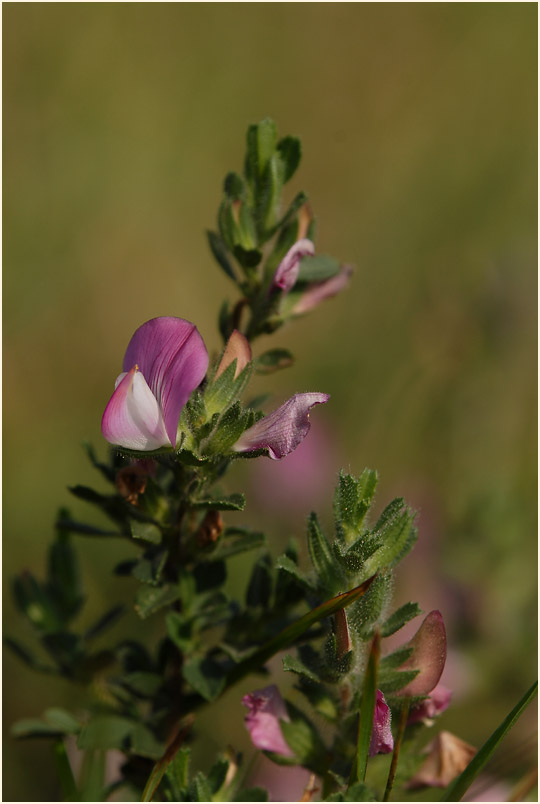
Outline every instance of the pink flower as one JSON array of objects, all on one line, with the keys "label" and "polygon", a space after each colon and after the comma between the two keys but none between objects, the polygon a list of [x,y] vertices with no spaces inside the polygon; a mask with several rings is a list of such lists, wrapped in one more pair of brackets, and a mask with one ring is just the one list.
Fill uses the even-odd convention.
[{"label": "pink flower", "polygon": [[129,342],[123,362],[123,373],[117,378],[115,390],[104,411],[101,426],[103,435],[110,443],[130,449],[145,451],[155,450],[165,446],[176,448],[178,423],[182,409],[190,396],[205,376],[208,364],[208,354],[202,338],[194,325],[183,319],[172,317],[160,317],[149,320],[137,329]]},{"label": "pink flower", "polygon": [[294,450],[306,436],[310,429],[309,416],[309,411],[314,405],[326,403],[329,398],[328,394],[314,392],[296,394],[271,414],[264,417],[243,433],[233,447],[235,452],[247,452],[262,449],[268,449],[269,457],[275,460],[279,460]]},{"label": "pink flower", "polygon": [[389,753],[393,751],[394,743],[391,728],[391,713],[390,709],[386,703],[383,693],[377,689],[370,748],[368,754],[372,757],[379,753]]},{"label": "pink flower", "polygon": [[315,246],[309,239],[301,239],[296,242],[288,251],[280,263],[274,276],[273,283],[273,287],[282,289],[287,294],[295,285],[298,277],[300,262],[304,256],[313,256],[315,253]]},{"label": "pink flower", "polygon": [[412,724],[422,721],[427,725],[433,725],[433,719],[447,709],[451,701],[452,691],[439,683],[432,691],[429,697],[418,704],[418,705],[411,709],[407,723]]},{"label": "pink flower", "polygon": [[276,753],[289,757],[293,756],[293,753],[285,741],[280,726],[280,719],[288,723],[290,719],[277,685],[271,685],[264,688],[245,695],[241,702],[250,710],[244,719],[253,744],[259,749]]},{"label": "pink flower", "polygon": [[[322,301],[335,295],[343,290],[348,284],[353,271],[352,265],[342,265],[336,274],[324,280],[307,284],[300,298],[294,305],[291,311],[293,315],[301,315],[313,309]],[[308,238],[301,238],[288,251],[280,263],[274,276],[272,288],[279,288],[286,294],[290,292],[296,284],[299,276],[301,259],[305,257],[311,257],[315,255],[315,246]]]},{"label": "pink flower", "polygon": [[408,659],[399,667],[399,671],[419,670],[418,674],[402,689],[395,693],[401,696],[424,696],[429,694],[438,683],[442,674],[446,660],[447,647],[446,632],[442,616],[438,610],[434,610],[427,615],[414,637],[402,647],[412,648],[412,652]]}]

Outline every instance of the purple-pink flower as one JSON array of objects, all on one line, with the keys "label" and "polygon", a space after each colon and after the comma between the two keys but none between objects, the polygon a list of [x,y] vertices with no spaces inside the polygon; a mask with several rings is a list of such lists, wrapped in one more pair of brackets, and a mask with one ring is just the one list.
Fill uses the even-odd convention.
[{"label": "purple-pink flower", "polygon": [[315,253],[315,245],[308,239],[305,238],[298,241],[289,249],[279,265],[274,276],[273,287],[280,288],[287,294],[294,286],[297,280],[298,276],[301,259],[306,256],[313,256]]},{"label": "purple-pink flower", "polygon": [[369,754],[372,757],[379,753],[389,753],[393,750],[394,744],[391,728],[391,712],[381,691],[377,689],[373,721],[373,726]]},{"label": "purple-pink flower", "polygon": [[294,450],[306,436],[310,429],[309,416],[309,411],[314,405],[327,403],[329,394],[312,392],[296,394],[271,414],[264,417],[243,433],[239,440],[234,444],[233,449],[238,452],[247,452],[267,448],[270,459],[279,460]]},{"label": "purple-pink flower", "polygon": [[208,354],[202,338],[194,324],[183,319],[172,317],[158,317],[148,321],[138,328],[129,342],[123,362],[123,373],[117,378],[115,390],[105,409],[101,424],[103,436],[110,443],[134,450],[149,451],[166,446],[176,448],[178,424],[181,412],[188,399],[204,378],[208,365]]},{"label": "purple-pink flower", "polygon": [[289,757],[293,756],[293,752],[287,744],[281,730],[280,721],[290,722],[284,702],[276,685],[272,685],[245,695],[241,702],[250,710],[245,717],[245,723],[253,743],[259,749],[269,751]]},{"label": "purple-pink flower", "polygon": [[423,721],[427,725],[432,725],[434,717],[439,715],[448,708],[452,696],[452,692],[442,684],[438,684],[432,691],[427,698],[411,709],[407,723],[411,724]]},{"label": "purple-pink flower", "polygon": [[[342,265],[337,274],[319,282],[312,282],[307,285],[299,298],[291,309],[292,315],[302,315],[317,306],[322,301],[335,295],[344,289],[348,284],[353,271],[352,265]],[[297,283],[302,258],[316,255],[313,242],[306,238],[302,238],[295,243],[284,256],[277,269],[273,279],[272,288],[282,290],[284,294],[289,293]]]}]

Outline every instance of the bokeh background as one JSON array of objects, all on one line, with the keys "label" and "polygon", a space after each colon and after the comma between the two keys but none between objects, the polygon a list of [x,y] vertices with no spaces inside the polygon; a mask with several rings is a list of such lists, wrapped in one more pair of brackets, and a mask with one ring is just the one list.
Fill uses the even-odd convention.
[{"label": "bokeh background", "polygon": [[[241,168],[246,125],[271,115],[281,133],[301,136],[305,155],[289,191],[306,190],[319,221],[318,250],[356,264],[355,280],[345,294],[260,345],[291,348],[297,365],[260,383],[279,403],[296,391],[317,390],[332,393],[331,404],[313,411],[312,444],[293,463],[250,462],[248,523],[266,523],[276,556],[291,533],[302,540],[305,516],[314,506],[328,523],[332,487],[340,465],[358,474],[365,465],[380,470],[379,507],[399,493],[419,510],[420,543],[400,570],[395,603],[416,598],[424,610],[440,607],[447,623],[451,648],[444,681],[454,689],[454,704],[440,725],[479,746],[534,679],[536,662],[536,290],[537,8],[535,4],[373,4],[369,3],[167,4],[16,3],[3,5],[4,147],[4,631],[31,643],[31,635],[10,602],[9,577],[25,567],[41,575],[57,507],[68,503],[76,517],[89,517],[83,503],[70,501],[66,486],[79,482],[101,487],[79,444],[86,438],[105,453],[98,425],[130,335],[141,322],[157,315],[180,315],[196,322],[210,348],[220,348],[215,322],[222,297],[234,298],[234,288],[211,260],[203,230],[213,227],[224,173]],[[48,744],[13,742],[9,723],[57,704],[77,707],[79,693],[65,684],[35,674],[4,653],[4,800],[53,800],[58,796]],[[80,540],[79,549],[89,601],[83,623],[119,598],[130,601],[135,587],[110,573],[126,546]],[[488,779],[506,790],[534,762],[534,714],[529,712],[510,736]],[[238,691],[223,702],[222,717],[201,725],[205,758],[228,741],[247,751]],[[290,496],[287,485],[298,476],[308,480]],[[133,613],[123,627],[141,631]],[[237,490],[245,478],[238,473],[230,481]]]}]

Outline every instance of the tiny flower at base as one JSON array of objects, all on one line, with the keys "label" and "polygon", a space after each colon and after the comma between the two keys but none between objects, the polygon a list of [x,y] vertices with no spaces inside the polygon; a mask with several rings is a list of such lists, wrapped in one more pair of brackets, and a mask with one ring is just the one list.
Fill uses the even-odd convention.
[{"label": "tiny flower at base", "polygon": [[440,683],[432,691],[428,698],[422,701],[416,706],[411,709],[407,723],[409,725],[414,723],[421,722],[428,726],[433,725],[435,717],[439,715],[447,709],[450,704],[452,692]]},{"label": "tiny flower at base", "polygon": [[293,756],[293,752],[284,740],[280,725],[280,720],[290,722],[284,702],[276,685],[271,685],[248,694],[242,699],[242,703],[249,709],[249,713],[245,716],[245,723],[253,743],[259,749],[276,753],[289,757]]},{"label": "tiny flower at base", "polygon": [[105,409],[101,425],[103,435],[110,443],[130,449],[144,451],[155,450],[165,446],[176,448],[178,424],[181,412],[189,397],[205,377],[208,364],[208,354],[202,338],[194,324],[183,319],[172,317],[159,317],[148,321],[137,329],[129,342],[123,362],[124,372],[117,378],[115,390]]},{"label": "tiny flower at base", "polygon": [[280,263],[274,276],[272,287],[280,289],[287,293],[293,288],[296,283],[298,276],[301,259],[306,256],[313,256],[315,253],[315,246],[309,239],[301,239],[296,242],[288,251]]},{"label": "tiny flower at base", "polygon": [[314,405],[326,403],[330,398],[328,394],[314,392],[297,394],[292,397],[274,412],[264,417],[249,429],[245,431],[232,448],[237,452],[247,452],[267,448],[270,459],[279,460],[294,450],[308,434],[310,428],[309,417],[309,411]]},{"label": "tiny flower at base", "polygon": [[391,712],[381,691],[377,689],[373,721],[373,726],[369,754],[372,757],[379,753],[389,753],[393,751],[394,743],[391,728]]},{"label": "tiny flower at base", "polygon": [[338,273],[334,276],[326,280],[320,282],[309,284],[299,300],[292,309],[293,315],[301,315],[308,312],[317,306],[324,300],[340,293],[348,284],[353,273],[353,269],[351,265],[342,265]]}]

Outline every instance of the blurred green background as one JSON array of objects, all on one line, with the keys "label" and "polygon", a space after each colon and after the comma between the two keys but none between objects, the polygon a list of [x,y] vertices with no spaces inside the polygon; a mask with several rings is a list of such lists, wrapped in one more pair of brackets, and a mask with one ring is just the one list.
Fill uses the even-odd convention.
[{"label": "blurred green background", "polygon": [[[69,501],[67,484],[100,484],[79,446],[87,438],[104,454],[99,424],[130,335],[141,322],[157,315],[180,315],[196,322],[210,349],[220,348],[215,322],[221,300],[235,291],[211,260],[203,230],[213,227],[224,173],[242,166],[246,125],[271,115],[281,133],[301,136],[305,155],[289,193],[305,188],[319,222],[318,249],[356,265],[355,279],[346,293],[262,344],[292,348],[297,365],[264,382],[279,403],[296,391],[327,391],[333,399],[311,417],[331,447],[321,449],[321,468],[333,479],[340,465],[358,474],[365,465],[380,469],[379,505],[398,493],[419,509],[420,542],[401,570],[395,602],[416,598],[424,610],[440,607],[447,623],[451,648],[447,684],[454,687],[454,703],[442,726],[479,746],[533,679],[536,665],[536,297],[537,8],[535,4],[302,4],[129,4],[14,4],[3,6],[4,159],[4,632],[32,641],[10,600],[8,578],[25,567],[41,575],[57,506],[68,503],[76,516],[89,516],[82,503]],[[48,744],[13,742],[9,724],[54,704],[77,705],[77,693],[65,685],[34,673],[4,654],[4,800],[50,800],[58,797]],[[110,575],[125,546],[79,541],[90,618],[119,598],[131,600],[130,582]],[[301,537],[306,510],[266,504],[259,486],[273,483],[257,468],[246,519],[260,524],[263,516],[278,553],[290,533]],[[533,760],[531,712],[510,737],[498,771],[515,779]],[[212,723],[209,752],[228,741],[247,749],[238,699],[224,701],[228,720]],[[309,503],[328,513],[332,487]],[[134,614],[126,627],[141,631]]]}]

